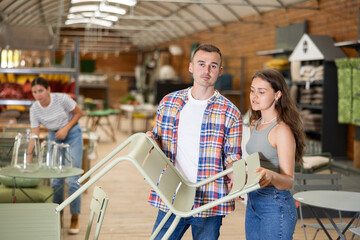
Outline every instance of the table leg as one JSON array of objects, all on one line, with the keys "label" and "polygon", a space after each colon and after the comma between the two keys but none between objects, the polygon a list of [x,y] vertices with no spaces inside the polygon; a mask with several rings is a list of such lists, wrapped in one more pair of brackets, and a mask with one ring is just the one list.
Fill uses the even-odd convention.
[{"label": "table leg", "polygon": [[[337,232],[339,236],[339,238],[340,238],[344,240],[345,240],[345,236],[341,233],[340,229],[338,228],[336,224],[333,220],[331,216],[324,210],[322,210],[331,223],[334,227],[334,228]],[[346,230],[345,228],[344,231]]]},{"label": "table leg", "polygon": [[13,177],[13,181],[14,185],[12,191],[13,203],[16,203],[16,179],[17,178]]},{"label": "table leg", "polygon": [[327,230],[323,224],[320,219],[311,206],[308,205],[310,210],[315,218],[316,218],[317,221],[324,231],[328,238],[329,239],[331,240],[332,239]]},{"label": "table leg", "polygon": [[133,121],[134,121],[133,114],[133,113],[129,111],[128,114],[129,124],[129,128],[128,133],[131,135],[133,132],[133,124],[134,126]]},{"label": "table leg", "polygon": [[[345,235],[345,233],[350,227],[355,220],[356,219],[358,218],[360,213],[359,212],[355,214],[351,220],[347,225],[344,230],[343,229],[342,235]],[[337,239],[338,240],[340,239],[340,235]]]}]

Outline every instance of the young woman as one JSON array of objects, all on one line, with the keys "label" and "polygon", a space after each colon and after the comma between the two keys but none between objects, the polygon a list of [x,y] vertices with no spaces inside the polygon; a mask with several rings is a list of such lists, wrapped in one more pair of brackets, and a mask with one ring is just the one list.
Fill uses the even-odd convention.
[{"label": "young woman", "polygon": [[301,120],[295,104],[291,99],[284,78],[277,70],[270,69],[266,69],[256,72],[252,78],[250,97],[251,106],[252,110],[250,120],[251,135],[246,147],[248,154],[259,152],[261,160],[261,167],[256,170],[260,175],[260,186],[261,188],[248,194],[248,199],[246,213],[245,227],[247,240],[267,239],[268,240],[292,239],[297,219],[297,214],[295,204],[290,191],[293,185],[295,162],[300,162],[304,153],[305,148],[304,141],[304,134]]},{"label": "young woman", "polygon": [[[30,109],[30,119],[32,132],[39,135],[40,129],[40,124],[44,125],[49,130],[48,139],[49,141],[53,140],[59,143],[65,143],[70,145],[73,163],[73,167],[81,168],[83,147],[82,131],[78,123],[78,121],[82,115],[82,111],[73,99],[70,98],[67,94],[61,93],[50,93],[50,88],[47,80],[41,77],[37,77],[32,81],[31,86],[32,93],[36,101],[33,104]],[[79,224],[78,219],[81,207],[81,197],[79,197],[70,204],[70,211],[72,215],[71,219],[71,223],[69,231],[70,234],[75,234],[79,233]],[[68,192],[69,196],[73,193],[80,187],[77,183],[79,176],[67,178]],[[63,200],[63,189],[54,193],[53,202],[60,204]],[[52,187],[54,191],[63,185],[64,179],[62,178],[52,180]]]}]

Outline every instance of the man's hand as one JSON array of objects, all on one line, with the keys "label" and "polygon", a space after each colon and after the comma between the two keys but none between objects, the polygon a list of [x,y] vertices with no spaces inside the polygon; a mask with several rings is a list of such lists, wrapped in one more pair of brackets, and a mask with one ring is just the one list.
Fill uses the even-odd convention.
[{"label": "man's hand", "polygon": [[152,132],[151,131],[147,131],[146,134],[147,136],[155,141],[160,149],[162,149],[162,147],[159,141],[157,141],[154,137]]},{"label": "man's hand", "polygon": [[[233,184],[233,172],[230,173],[226,175],[226,176],[228,183],[229,191],[231,191]],[[231,163],[227,165],[226,168],[227,169],[231,168],[233,165],[233,163]]]}]

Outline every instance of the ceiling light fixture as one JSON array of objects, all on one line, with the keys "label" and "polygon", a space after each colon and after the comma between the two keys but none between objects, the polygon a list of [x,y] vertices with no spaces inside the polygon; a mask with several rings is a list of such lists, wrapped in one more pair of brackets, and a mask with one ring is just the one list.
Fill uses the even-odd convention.
[{"label": "ceiling light fixture", "polygon": [[79,6],[74,6],[70,7],[69,11],[70,13],[87,12],[94,12],[99,10],[99,6],[97,5],[83,5]]},{"label": "ceiling light fixture", "polygon": [[[127,5],[128,6],[134,6],[138,3],[137,2],[136,0],[107,0],[107,2],[111,3]],[[74,4],[88,2],[103,2],[103,0],[72,0],[71,3]]]},{"label": "ceiling light fixture", "polygon": [[100,12],[107,12],[116,14],[123,15],[126,13],[126,10],[122,8],[113,6],[107,5],[103,3],[100,3]]},{"label": "ceiling light fixture", "polygon": [[69,19],[65,21],[65,25],[80,24],[92,24],[106,27],[110,27],[112,26],[112,22],[110,21],[100,19],[92,18],[80,18],[78,19]]},{"label": "ceiling light fixture", "polygon": [[70,13],[89,12],[96,12],[96,11],[112,13],[116,14],[123,15],[126,13],[126,10],[122,8],[113,6],[110,6],[103,3],[100,3],[100,5],[88,5],[74,6],[70,7],[69,11]]},{"label": "ceiling light fixture", "polygon": [[74,19],[91,18],[97,18],[106,20],[114,22],[118,21],[118,17],[113,15],[103,13],[91,12],[84,12],[80,14],[69,14],[67,15],[67,19]]}]

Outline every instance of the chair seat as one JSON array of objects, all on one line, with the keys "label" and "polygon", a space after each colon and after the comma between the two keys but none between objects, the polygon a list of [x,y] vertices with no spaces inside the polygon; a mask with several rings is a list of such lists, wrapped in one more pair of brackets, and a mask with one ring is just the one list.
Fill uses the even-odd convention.
[{"label": "chair seat", "polygon": [[349,230],[353,233],[359,236],[360,236],[360,227],[355,227],[357,228],[350,228]]},{"label": "chair seat", "polygon": [[[37,187],[29,188],[23,188],[24,191],[36,202],[44,202],[46,198],[52,194],[53,192],[51,186],[38,185]],[[0,185],[0,203],[12,203],[13,201],[13,188],[9,187],[5,187],[4,185]],[[32,203],[33,201],[29,198],[19,189],[15,189],[16,201],[18,203]],[[51,197],[46,200],[46,202],[51,203],[52,201],[52,197]]]},{"label": "chair seat", "polygon": [[107,110],[93,110],[95,111],[90,111],[89,114],[89,116],[107,116],[111,113]]},{"label": "chair seat", "polygon": [[[342,222],[340,223],[336,223],[337,227],[341,230],[344,230],[346,228],[347,224],[348,223]],[[315,229],[322,229],[322,227],[318,224],[306,224],[306,226],[311,227]],[[324,224],[325,228],[328,230],[335,230],[334,226],[331,224]]]}]

